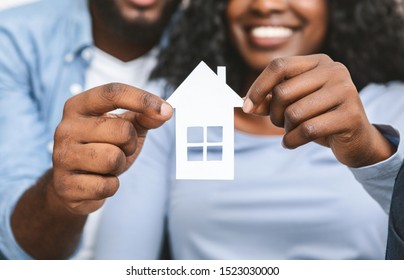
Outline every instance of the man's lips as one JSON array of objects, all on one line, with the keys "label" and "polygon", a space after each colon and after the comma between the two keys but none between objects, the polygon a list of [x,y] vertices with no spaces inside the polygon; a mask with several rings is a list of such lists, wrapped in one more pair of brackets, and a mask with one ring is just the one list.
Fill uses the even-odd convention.
[{"label": "man's lips", "polygon": [[145,8],[149,7],[153,5],[158,1],[156,0],[126,0],[136,6],[143,8]]}]

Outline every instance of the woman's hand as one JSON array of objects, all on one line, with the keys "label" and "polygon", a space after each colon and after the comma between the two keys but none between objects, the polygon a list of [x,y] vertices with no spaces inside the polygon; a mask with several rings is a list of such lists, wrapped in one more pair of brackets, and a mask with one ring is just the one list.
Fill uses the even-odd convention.
[{"label": "woman's hand", "polygon": [[368,120],[356,88],[346,67],[342,64],[334,61],[326,55],[318,55],[302,56],[279,58],[271,62],[253,84],[247,94],[243,109],[247,113],[262,115],[269,115],[274,124],[285,129],[286,133],[283,139],[283,144],[286,148],[293,149],[312,141],[330,147],[338,160],[345,165],[352,167],[360,167],[374,164],[388,158],[395,152],[395,148]]}]

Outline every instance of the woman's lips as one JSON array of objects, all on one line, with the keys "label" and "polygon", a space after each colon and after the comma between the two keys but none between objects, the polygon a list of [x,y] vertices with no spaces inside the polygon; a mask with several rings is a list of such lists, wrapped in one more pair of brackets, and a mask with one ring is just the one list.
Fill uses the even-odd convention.
[{"label": "woman's lips", "polygon": [[250,29],[248,34],[252,43],[258,47],[264,48],[268,48],[275,47],[281,45],[285,43],[290,39],[293,34],[293,29],[287,27],[279,26],[258,26]]}]

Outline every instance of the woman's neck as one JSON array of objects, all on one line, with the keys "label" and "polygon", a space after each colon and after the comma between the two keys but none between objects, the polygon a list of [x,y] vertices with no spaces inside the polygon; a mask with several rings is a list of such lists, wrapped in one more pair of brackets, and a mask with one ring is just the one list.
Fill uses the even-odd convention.
[{"label": "woman's neck", "polygon": [[[277,127],[273,124],[268,116],[258,116],[244,113],[241,109],[237,108],[235,111],[235,129],[244,132],[251,134],[258,135],[266,135],[271,136],[280,135],[284,135],[284,129]],[[246,77],[245,81],[246,81],[243,92],[245,93],[240,95],[245,97],[245,95],[252,84],[256,79],[260,73],[254,72],[250,72]]]},{"label": "woman's neck", "polygon": [[280,135],[284,135],[284,129],[277,127],[273,125],[268,116],[258,116],[244,113],[241,109],[237,108],[235,111],[235,129],[247,133],[257,135],[266,135],[271,136]]}]

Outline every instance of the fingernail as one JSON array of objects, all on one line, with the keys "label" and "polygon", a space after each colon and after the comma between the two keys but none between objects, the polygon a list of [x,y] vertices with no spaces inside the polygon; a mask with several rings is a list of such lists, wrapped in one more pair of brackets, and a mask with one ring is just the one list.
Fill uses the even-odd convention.
[{"label": "fingernail", "polygon": [[248,98],[246,98],[243,105],[243,110],[245,113],[249,113],[251,112],[253,108],[253,104],[251,100]]},{"label": "fingernail", "polygon": [[173,111],[172,107],[168,104],[166,103],[162,103],[160,110],[160,115],[165,116],[163,117],[168,117],[172,115],[172,111]]}]

